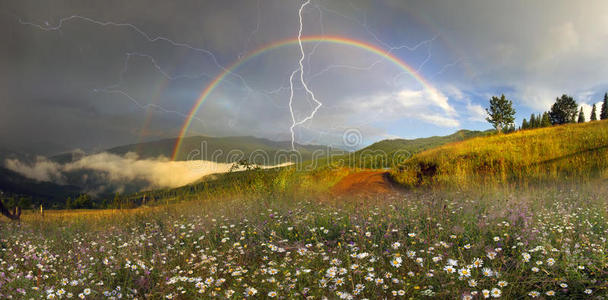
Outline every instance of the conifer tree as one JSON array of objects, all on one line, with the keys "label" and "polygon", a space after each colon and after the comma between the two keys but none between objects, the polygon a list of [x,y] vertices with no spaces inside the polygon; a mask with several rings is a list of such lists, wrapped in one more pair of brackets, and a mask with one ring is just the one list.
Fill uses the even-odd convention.
[{"label": "conifer tree", "polygon": [[524,130],[529,128],[529,126],[527,121],[524,117],[522,124],[521,129]]},{"label": "conifer tree", "polygon": [[542,127],[550,127],[552,125],[551,122],[550,117],[548,112],[544,112],[542,117],[541,126]]},{"label": "conifer tree", "polygon": [[596,104],[593,104],[590,118],[591,121],[595,121],[597,120],[596,109]]},{"label": "conifer tree", "polygon": [[600,114],[600,118],[601,120],[608,119],[608,93],[605,93],[603,104],[602,103]]},{"label": "conifer tree", "polygon": [[580,123],[584,123],[585,121],[585,117],[583,112],[583,108],[581,106],[580,111],[578,117],[578,118],[577,122]]},{"label": "conifer tree", "polygon": [[534,114],[531,114],[530,119],[528,126],[528,128],[535,128],[536,121],[535,120],[536,118]]}]

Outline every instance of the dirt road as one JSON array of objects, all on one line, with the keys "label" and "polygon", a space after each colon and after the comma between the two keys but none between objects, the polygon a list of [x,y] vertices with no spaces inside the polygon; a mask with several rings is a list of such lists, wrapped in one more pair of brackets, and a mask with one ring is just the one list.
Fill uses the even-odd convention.
[{"label": "dirt road", "polygon": [[380,171],[364,171],[351,174],[345,177],[334,186],[331,191],[333,195],[338,196],[368,195],[387,194],[392,193],[398,190],[398,188],[390,179],[388,172]]}]

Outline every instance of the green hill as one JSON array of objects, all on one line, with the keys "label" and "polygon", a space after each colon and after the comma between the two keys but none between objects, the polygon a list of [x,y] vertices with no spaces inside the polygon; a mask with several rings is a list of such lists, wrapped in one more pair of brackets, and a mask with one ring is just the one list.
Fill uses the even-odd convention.
[{"label": "green hill", "polygon": [[608,121],[597,121],[580,124],[571,124],[531,130],[524,130],[509,134],[503,134],[474,138],[461,142],[442,146],[419,153],[393,171],[393,176],[398,182],[411,186],[434,184],[446,184],[463,185],[475,182],[495,183],[514,182],[529,182],[541,180],[572,178],[587,178],[607,175],[608,166]]},{"label": "green hill", "polygon": [[394,139],[382,140],[362,149],[344,156],[336,157],[332,157],[332,162],[337,162],[344,165],[352,167],[380,169],[393,167],[398,161],[402,161],[410,158],[413,154],[449,143],[461,141],[475,137],[484,136],[491,134],[493,130],[483,131],[460,130],[450,135],[444,136],[435,136],[423,138],[411,139]]},{"label": "green hill", "polygon": [[465,140],[470,138],[489,135],[493,130],[485,131],[460,130],[450,135],[444,136],[435,136],[423,138],[411,139],[392,139],[380,141],[358,151],[359,153],[368,150],[372,151],[381,150],[388,153],[392,153],[398,150],[407,150],[413,154],[428,149],[449,143]]}]

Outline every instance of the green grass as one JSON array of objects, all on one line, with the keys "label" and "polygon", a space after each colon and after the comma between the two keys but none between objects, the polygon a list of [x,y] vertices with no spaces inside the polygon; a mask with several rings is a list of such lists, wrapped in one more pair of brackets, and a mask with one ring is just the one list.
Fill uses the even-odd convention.
[{"label": "green grass", "polygon": [[312,169],[318,166],[346,167],[355,168],[380,169],[391,168],[408,159],[413,155],[422,151],[443,145],[449,143],[466,140],[471,138],[490,135],[494,130],[482,131],[460,130],[450,135],[444,136],[434,136],[425,138],[409,139],[389,139],[380,141],[364,148],[348,154],[340,155],[334,153],[330,157],[323,157],[314,162],[305,162],[304,165]]},{"label": "green grass", "polygon": [[146,196],[149,206],[117,210],[47,211],[43,216],[34,211],[25,212],[20,223],[0,219],[0,298],[67,298],[68,294],[91,299],[110,298],[177,299],[242,298],[255,290],[255,298],[299,299],[309,297],[386,299],[393,298],[483,299],[483,292],[494,292],[504,299],[523,299],[539,294],[539,299],[605,299],[608,285],[608,216],[605,147],[608,143],[608,122],[593,122],[472,139],[421,152],[392,174],[404,184],[429,186],[374,198],[334,199],[327,191],[342,178],[355,170],[325,167],[310,171],[298,171],[295,167],[239,172],[212,176],[195,184],[181,188],[134,194],[134,198]]},{"label": "green grass", "polygon": [[[43,217],[31,212],[25,214],[21,223],[0,222],[0,297],[41,298],[83,294],[84,298],[95,299],[113,297],[157,299],[165,298],[182,299],[241,298],[254,288],[258,299],[275,293],[284,298],[322,297],[391,298],[402,293],[404,298],[434,298],[451,299],[498,289],[504,299],[528,298],[529,293],[555,293],[557,299],[579,299],[606,295],[608,212],[604,196],[608,190],[603,182],[590,182],[583,185],[555,185],[524,189],[473,189],[466,192],[445,190],[420,190],[375,201],[332,202],[299,193],[291,196],[258,195],[251,197],[244,195],[227,198],[204,198],[183,203],[123,210],[50,211]],[[454,274],[448,270],[451,260],[456,264]],[[492,272],[491,276],[484,275],[484,269]],[[458,272],[467,272],[468,276],[459,276]]]},{"label": "green grass", "polygon": [[608,121],[598,121],[581,124],[571,124],[531,130],[525,130],[510,134],[475,138],[461,142],[445,145],[422,152],[392,171],[393,177],[399,182],[408,186],[431,185],[465,185],[477,183],[524,183],[560,179],[583,179],[607,176],[608,166]]},{"label": "green grass", "polygon": [[471,138],[490,135],[494,130],[484,131],[480,131],[460,130],[450,135],[444,136],[434,136],[425,138],[409,139],[389,139],[380,141],[358,151],[355,153],[362,153],[366,151],[382,151],[389,154],[399,151],[405,150],[414,154],[432,148],[446,144],[466,140]]},{"label": "green grass", "polygon": [[122,197],[125,203],[129,203],[128,207],[134,207],[142,204],[153,205],[181,202],[194,200],[241,197],[242,198],[279,198],[300,196],[315,197],[324,194],[336,183],[354,170],[343,168],[335,168],[323,167],[310,171],[299,170],[294,166],[269,169],[260,169],[211,175],[204,178],[198,182],[182,187],[170,189],[163,189],[136,193]]}]

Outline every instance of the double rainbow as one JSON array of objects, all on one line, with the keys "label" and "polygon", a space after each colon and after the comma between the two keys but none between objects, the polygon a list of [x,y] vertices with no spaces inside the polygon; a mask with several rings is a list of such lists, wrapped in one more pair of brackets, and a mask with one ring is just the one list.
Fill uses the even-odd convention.
[{"label": "double rainbow", "polygon": [[[172,160],[175,160],[180,150],[181,144],[192,121],[196,113],[202,104],[212,93],[223,79],[246,62],[266,52],[278,48],[298,44],[300,40],[296,37],[274,42],[250,52],[246,55],[226,68],[205,87],[188,114],[186,119],[181,129],[173,150]],[[352,46],[375,54],[384,58],[409,74],[426,89],[433,92],[437,92],[435,88],[421,76],[418,72],[405,62],[391,53],[375,45],[362,41],[339,36],[305,36],[300,39],[303,43],[317,42],[328,43],[341,45]]]}]

